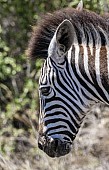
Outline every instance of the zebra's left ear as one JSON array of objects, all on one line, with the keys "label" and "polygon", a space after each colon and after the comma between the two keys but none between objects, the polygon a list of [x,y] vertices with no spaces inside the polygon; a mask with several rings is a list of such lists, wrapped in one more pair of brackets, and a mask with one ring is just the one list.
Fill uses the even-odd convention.
[{"label": "zebra's left ear", "polygon": [[65,55],[66,55],[66,54],[72,45],[73,44],[74,34],[74,28],[72,24],[69,20],[68,21],[67,19],[63,21],[58,27],[56,33],[56,42],[58,51],[58,55],[61,57]]},{"label": "zebra's left ear", "polygon": [[83,9],[83,0],[81,0],[77,6],[76,8],[78,11],[82,11]]}]

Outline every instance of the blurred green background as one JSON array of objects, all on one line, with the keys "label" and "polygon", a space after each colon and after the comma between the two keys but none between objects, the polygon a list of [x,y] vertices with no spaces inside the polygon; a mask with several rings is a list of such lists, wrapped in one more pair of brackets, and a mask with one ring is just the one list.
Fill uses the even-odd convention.
[{"label": "blurred green background", "polygon": [[[38,123],[39,106],[38,91],[38,77],[39,79],[41,65],[43,61],[39,59],[35,62],[30,61],[25,55],[25,51],[27,47],[29,38],[31,37],[32,26],[36,25],[38,20],[41,18],[40,16],[48,12],[51,12],[55,10],[60,9],[64,7],[76,7],[79,1],[77,0],[18,0],[0,0],[0,138],[3,137],[0,141],[0,153],[6,154],[11,151],[15,151],[15,145],[13,145],[13,142],[7,143],[3,138],[16,137],[25,135],[30,136],[33,129],[37,129]],[[84,0],[84,7],[88,9],[92,10],[98,13],[103,13],[109,11],[109,0]]]}]

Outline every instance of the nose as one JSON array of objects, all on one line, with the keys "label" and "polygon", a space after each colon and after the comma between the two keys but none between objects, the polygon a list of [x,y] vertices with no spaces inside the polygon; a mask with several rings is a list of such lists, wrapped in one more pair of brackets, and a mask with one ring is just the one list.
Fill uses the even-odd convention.
[{"label": "nose", "polygon": [[44,137],[39,137],[38,143],[38,147],[45,152],[48,156],[53,157],[58,157],[63,156],[69,153],[71,149],[71,142],[67,141],[64,141],[64,142],[59,139],[55,138],[54,139],[51,137],[46,137],[42,136]]}]

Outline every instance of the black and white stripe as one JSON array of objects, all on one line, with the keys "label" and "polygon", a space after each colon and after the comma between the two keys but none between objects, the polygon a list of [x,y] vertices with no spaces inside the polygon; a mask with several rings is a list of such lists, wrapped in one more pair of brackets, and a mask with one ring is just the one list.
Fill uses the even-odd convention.
[{"label": "black and white stripe", "polygon": [[[50,52],[50,56],[46,60],[42,69],[39,83],[40,87],[41,108],[41,112],[42,116],[40,118],[40,123],[43,123],[44,127],[43,128],[43,133],[48,136],[53,137],[60,138],[63,140],[67,140],[72,141],[75,137],[87,112],[88,112],[91,106],[98,102],[103,102],[109,105],[109,91],[104,85],[103,79],[107,79],[107,85],[109,88],[109,38],[106,31],[104,31],[100,26],[96,27],[92,24],[88,25],[84,24],[81,26],[79,22],[80,27],[77,29],[80,29],[81,43],[78,39],[77,31],[74,25],[73,30],[73,42],[70,48],[65,55],[62,60],[63,61],[58,63],[54,58],[57,56],[60,61],[61,56],[58,56],[58,51],[56,45],[52,48],[51,46],[49,51],[48,49],[48,56]],[[101,67],[101,52],[100,52],[102,47],[105,48],[106,54],[105,53],[106,58],[102,59],[107,63],[107,69],[103,75],[103,69]],[[64,42],[68,35],[64,32]],[[54,36],[51,42],[53,46]],[[44,90],[49,93],[44,94]],[[57,34],[58,30],[54,33]],[[63,36],[60,40],[62,41]]]}]

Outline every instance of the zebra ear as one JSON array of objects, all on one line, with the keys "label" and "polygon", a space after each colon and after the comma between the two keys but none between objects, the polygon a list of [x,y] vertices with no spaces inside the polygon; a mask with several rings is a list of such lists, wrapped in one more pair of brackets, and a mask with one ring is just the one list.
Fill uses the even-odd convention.
[{"label": "zebra ear", "polygon": [[77,6],[76,8],[78,11],[82,11],[83,9],[83,1],[81,0]]},{"label": "zebra ear", "polygon": [[74,35],[74,31],[73,31],[74,29],[72,23],[68,20],[67,19],[63,21],[58,27],[56,33],[56,41],[58,52],[58,53],[60,57],[65,55],[68,51],[72,45],[73,43]]}]

